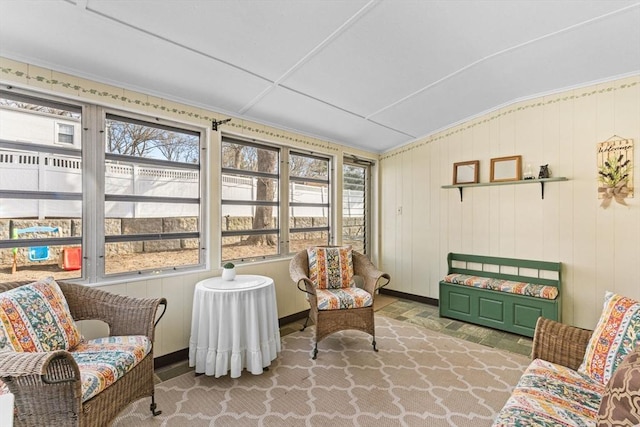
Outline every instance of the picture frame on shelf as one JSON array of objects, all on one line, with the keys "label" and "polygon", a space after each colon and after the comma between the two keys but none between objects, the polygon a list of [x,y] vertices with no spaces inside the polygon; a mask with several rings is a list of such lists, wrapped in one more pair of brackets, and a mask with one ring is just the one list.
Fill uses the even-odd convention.
[{"label": "picture frame on shelf", "polygon": [[491,158],[490,171],[490,182],[501,182],[518,181],[522,180],[522,156],[518,155],[514,156],[510,156],[495,158]]},{"label": "picture frame on shelf", "polygon": [[479,160],[475,160],[471,161],[460,162],[454,163],[453,172],[453,185],[464,184],[471,184],[479,182]]}]

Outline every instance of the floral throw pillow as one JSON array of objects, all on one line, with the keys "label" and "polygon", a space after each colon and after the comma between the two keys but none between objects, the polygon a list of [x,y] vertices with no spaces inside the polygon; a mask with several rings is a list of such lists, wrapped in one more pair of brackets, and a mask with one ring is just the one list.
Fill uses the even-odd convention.
[{"label": "floral throw pillow", "polygon": [[636,346],[640,345],[640,302],[633,299],[606,292],[603,311],[590,340],[587,347],[584,359],[578,371],[604,384],[608,382],[618,366],[627,355],[633,351]]},{"label": "floral throw pillow", "polygon": [[71,350],[81,341],[81,335],[70,313],[68,305],[63,293],[53,278],[49,278],[0,293],[0,346],[4,342],[4,348],[0,352],[7,349],[19,352],[42,352],[58,350]]},{"label": "floral throw pillow", "polygon": [[342,247],[313,247],[307,249],[309,265],[309,278],[318,289],[332,289],[347,288],[352,286],[354,273],[353,269],[352,250],[351,246],[344,246]]}]

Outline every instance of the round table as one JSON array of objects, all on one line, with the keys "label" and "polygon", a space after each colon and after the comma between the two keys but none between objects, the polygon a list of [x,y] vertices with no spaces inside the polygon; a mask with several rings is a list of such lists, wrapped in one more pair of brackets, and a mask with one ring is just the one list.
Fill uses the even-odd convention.
[{"label": "round table", "polygon": [[197,283],[194,292],[191,332],[189,344],[189,367],[195,367],[196,374],[214,375],[216,378],[225,375],[230,371],[231,378],[238,378],[244,368],[253,374],[261,374],[277,356],[281,349],[274,280],[268,277],[255,275],[237,275],[233,281],[225,281],[218,277],[206,279]]}]

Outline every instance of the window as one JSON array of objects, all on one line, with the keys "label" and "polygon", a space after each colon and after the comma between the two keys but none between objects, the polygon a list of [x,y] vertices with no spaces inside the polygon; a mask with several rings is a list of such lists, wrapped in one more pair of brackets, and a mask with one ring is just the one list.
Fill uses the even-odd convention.
[{"label": "window", "polygon": [[[71,252],[81,247],[83,235],[82,147],[75,148],[54,146],[54,134],[56,121],[61,117],[78,120],[82,119],[82,111],[80,107],[0,91],[0,280],[36,279],[53,274],[61,278],[78,278],[83,274],[77,261],[69,258]],[[68,270],[60,269],[58,263],[67,260],[63,264]]]},{"label": "window", "polygon": [[106,274],[126,273],[148,270],[163,270],[200,264],[200,158],[200,136],[199,132],[106,113],[106,134],[104,172],[104,236],[105,244],[104,269]]},{"label": "window", "polygon": [[[222,145],[222,184],[221,195],[222,261],[234,260],[238,261],[262,259],[295,252],[312,245],[327,245],[330,240],[330,162],[328,158],[296,152],[286,147],[280,147],[223,136]],[[287,191],[289,196],[282,202],[279,193]],[[278,168],[281,163],[290,165],[285,169]],[[281,224],[289,224],[284,230]]]},{"label": "window", "polygon": [[330,202],[331,198],[329,181],[330,165],[329,159],[292,152],[289,157],[289,232],[290,252],[297,252],[309,246],[326,245],[330,242]]},{"label": "window", "polygon": [[258,259],[280,254],[279,197],[280,173],[279,174],[280,152],[278,148],[223,137],[222,148],[222,186],[221,190],[222,238],[222,257],[223,261],[234,260]]},{"label": "window", "polygon": [[[106,277],[155,274],[203,266],[202,190],[200,154],[204,130],[158,119],[109,110],[95,105],[71,105],[58,100],[43,99],[11,91],[0,93],[0,280],[29,280],[52,274],[56,279],[81,278],[92,283]],[[74,132],[81,124],[88,131],[81,135]],[[55,142],[65,142],[63,147]]]},{"label": "window", "polygon": [[343,166],[343,219],[342,232],[343,244],[347,244],[352,246],[354,250],[366,254],[369,252],[368,244],[369,204],[369,186],[370,164],[359,160],[355,160],[345,159]]},{"label": "window", "polygon": [[74,145],[74,125],[70,124],[56,123],[57,127],[57,138],[56,142],[64,144],[69,144]]}]

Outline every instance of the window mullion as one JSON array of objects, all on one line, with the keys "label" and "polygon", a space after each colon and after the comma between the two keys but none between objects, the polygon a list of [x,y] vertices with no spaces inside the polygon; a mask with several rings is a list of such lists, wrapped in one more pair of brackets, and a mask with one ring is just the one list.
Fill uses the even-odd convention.
[{"label": "window mullion", "polygon": [[104,274],[104,180],[103,176],[104,154],[104,131],[104,122],[102,109],[96,106],[88,106],[83,117],[82,135],[83,145],[83,249],[83,256],[85,260],[83,272],[85,279],[95,278],[99,280]]},{"label": "window mullion", "polygon": [[290,237],[289,230],[291,222],[289,205],[290,199],[289,189],[290,175],[289,170],[290,150],[284,148],[282,152],[280,168],[281,174],[279,193],[281,195],[280,200],[281,200],[279,216],[280,220],[281,239],[280,240],[281,250],[283,254],[288,254],[290,251]]}]

